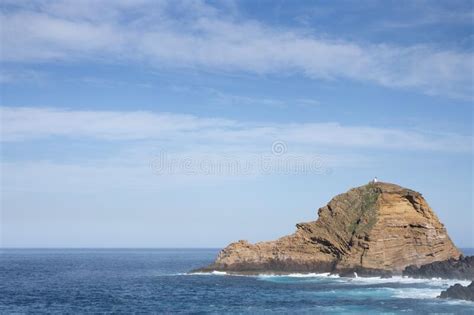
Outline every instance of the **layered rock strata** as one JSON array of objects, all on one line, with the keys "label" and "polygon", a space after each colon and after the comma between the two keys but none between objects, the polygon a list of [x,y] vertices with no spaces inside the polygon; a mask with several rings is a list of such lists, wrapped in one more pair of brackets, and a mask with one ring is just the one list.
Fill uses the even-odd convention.
[{"label": "layered rock strata", "polygon": [[409,265],[419,266],[433,262],[459,258],[461,254],[450,239],[445,228],[420,193],[392,184],[378,182],[358,187],[336,196],[325,206],[318,210],[319,217],[316,221],[296,224],[296,233],[276,240],[252,244],[246,241],[239,241],[231,244],[222,250],[213,264],[199,270],[204,271],[214,270],[246,273],[271,272],[275,273],[300,272],[328,272],[349,273],[354,271],[364,275],[400,273]]}]

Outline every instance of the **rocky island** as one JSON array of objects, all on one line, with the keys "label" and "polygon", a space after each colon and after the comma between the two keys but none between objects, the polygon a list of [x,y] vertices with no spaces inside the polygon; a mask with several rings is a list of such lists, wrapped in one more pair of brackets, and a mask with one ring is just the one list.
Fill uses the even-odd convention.
[{"label": "rocky island", "polygon": [[330,272],[345,275],[356,273],[361,276],[401,274],[408,265],[420,266],[434,262],[460,258],[461,254],[450,239],[444,226],[430,207],[420,193],[394,184],[378,182],[351,189],[345,193],[336,196],[325,206],[318,210],[318,217],[316,221],[297,224],[295,233],[273,241],[261,242],[254,244],[242,240],[231,244],[222,250],[213,264],[198,271],[224,271],[238,273],[255,273]]}]

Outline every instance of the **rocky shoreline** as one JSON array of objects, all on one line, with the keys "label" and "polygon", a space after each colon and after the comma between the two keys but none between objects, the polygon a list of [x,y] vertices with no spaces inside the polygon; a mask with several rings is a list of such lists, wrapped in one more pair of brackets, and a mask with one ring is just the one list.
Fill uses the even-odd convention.
[{"label": "rocky shoreline", "polygon": [[388,270],[364,268],[358,267],[359,268],[336,269],[335,264],[329,264],[303,265],[286,261],[285,265],[280,263],[280,262],[264,264],[263,265],[259,264],[254,265],[244,264],[241,266],[235,266],[231,269],[224,270],[220,268],[216,268],[212,265],[205,267],[192,270],[191,273],[196,273],[203,272],[207,273],[212,272],[225,272],[232,275],[258,275],[262,274],[283,275],[287,275],[297,273],[301,274],[322,273],[327,273],[340,276],[341,277],[348,277],[350,278],[358,276],[363,277],[374,277],[389,278],[393,276],[402,276],[401,271],[393,272]]},{"label": "rocky shoreline", "polygon": [[413,265],[406,267],[403,273],[404,276],[408,276],[414,278],[438,278],[447,279],[470,280],[474,280],[474,256],[461,256],[458,260],[454,259],[450,259],[443,261],[439,261],[428,264],[423,265],[419,267]]},{"label": "rocky shoreline", "polygon": [[[452,259],[430,263],[419,267],[415,266],[409,266],[404,270],[403,275],[414,278],[439,278],[446,279],[469,280],[474,280],[474,256],[469,256],[465,257],[463,256],[458,260]],[[469,286],[465,287],[460,284],[456,284],[441,292],[440,296],[437,298],[448,299],[456,299],[470,301],[474,301],[474,281]]]},{"label": "rocky shoreline", "polygon": [[474,280],[471,284],[465,287],[460,284],[456,284],[450,287],[446,290],[441,292],[440,296],[438,296],[438,298],[447,299],[456,299],[460,300],[473,301],[474,303]]},{"label": "rocky shoreline", "polygon": [[[424,279],[442,278],[440,279],[474,280],[474,260],[474,256],[461,256],[459,260],[451,259],[443,261],[439,261],[423,265],[418,267],[413,265],[406,267],[403,273],[394,273],[390,271],[384,270],[358,268],[335,271],[333,265],[333,270],[324,272],[350,278],[357,277],[371,277],[390,278],[397,275],[403,275],[404,277]],[[470,301],[474,301],[474,281],[470,285],[465,287],[460,284],[456,284],[441,292],[438,298],[445,299],[456,299]],[[294,273],[289,271],[277,270],[274,267],[267,269],[256,268],[255,270],[246,270],[236,271],[226,271],[226,274],[233,275],[258,275],[262,274],[283,275],[288,275]],[[198,272],[212,272],[217,271],[209,267],[201,268],[192,271],[191,273]],[[298,267],[299,273],[308,274],[315,269],[307,267],[307,272]],[[318,273],[322,272],[321,269],[316,268]]]},{"label": "rocky shoreline", "polygon": [[[401,275],[404,277],[419,279],[434,279],[432,278],[452,280],[454,279],[461,280],[474,280],[474,260],[474,256],[462,256],[459,260],[451,259],[426,264],[419,267],[415,266],[408,266],[402,273],[383,270],[378,270],[359,268],[344,270],[321,271],[321,269],[308,268],[304,272],[300,267],[298,273],[304,274],[319,273],[327,273],[347,278],[362,277],[371,277],[390,278]],[[445,299],[455,299],[469,301],[474,301],[474,281],[466,287],[460,284],[456,284],[441,292],[438,298]],[[255,270],[226,271],[225,274],[232,275],[245,275],[249,276],[266,274],[277,275],[290,275],[296,273],[286,270],[276,270],[274,267],[269,269],[256,268]],[[201,268],[191,271],[191,273],[208,272],[220,272],[209,267]]]},{"label": "rocky shoreline", "polygon": [[[403,272],[395,272],[387,270],[361,268],[357,268],[337,270],[332,266],[322,266],[306,266],[302,269],[300,265],[291,267],[287,266],[278,265],[279,268],[269,265],[265,269],[264,266],[256,266],[253,270],[246,265],[244,269],[240,270],[236,268],[233,270],[227,270],[226,273],[233,275],[257,275],[262,274],[285,275],[296,273],[306,274],[317,273],[327,273],[337,275],[341,277],[374,277],[389,278],[393,276],[401,276],[418,279],[432,279],[434,278],[452,280],[474,280],[474,256],[461,256],[459,260],[451,259],[443,261],[439,261],[417,267],[413,265],[406,267]],[[223,271],[214,269],[210,266],[193,270],[189,273]]]}]

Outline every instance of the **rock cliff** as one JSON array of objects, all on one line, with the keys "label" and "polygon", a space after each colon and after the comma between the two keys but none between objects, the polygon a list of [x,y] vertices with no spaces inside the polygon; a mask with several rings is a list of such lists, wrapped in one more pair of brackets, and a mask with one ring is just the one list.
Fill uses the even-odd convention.
[{"label": "rock cliff", "polygon": [[222,250],[213,264],[199,270],[215,270],[237,272],[332,272],[346,273],[356,271],[360,275],[399,273],[408,265],[420,265],[452,258],[458,259],[461,254],[451,241],[445,228],[420,193],[392,184],[379,182],[357,187],[335,197],[325,206],[319,209],[317,221],[297,224],[295,233],[276,240],[252,244],[246,241],[240,241],[231,244]]}]

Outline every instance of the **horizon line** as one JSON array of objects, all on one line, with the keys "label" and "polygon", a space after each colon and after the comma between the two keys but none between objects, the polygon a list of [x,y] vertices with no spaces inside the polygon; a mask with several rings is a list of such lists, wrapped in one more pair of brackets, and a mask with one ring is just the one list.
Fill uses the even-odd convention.
[{"label": "horizon line", "polygon": [[[226,246],[222,247],[0,247],[0,251],[3,250],[43,250],[66,249],[70,250],[75,249],[95,249],[99,250],[104,249],[102,250],[115,249],[135,249],[162,250],[191,249],[189,250],[198,249],[208,250],[213,249],[221,249],[227,247]],[[474,245],[471,247],[458,247],[458,249],[474,249]]]}]

